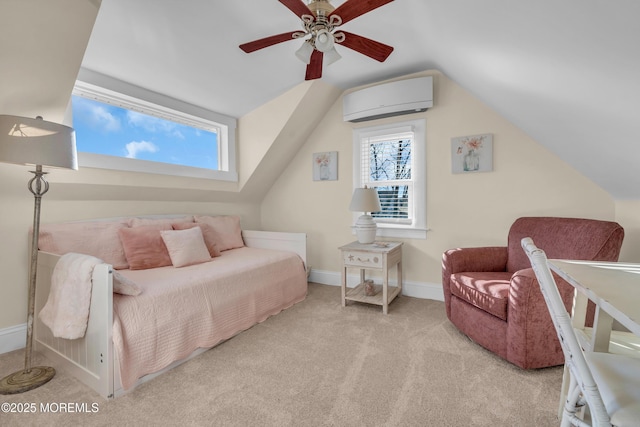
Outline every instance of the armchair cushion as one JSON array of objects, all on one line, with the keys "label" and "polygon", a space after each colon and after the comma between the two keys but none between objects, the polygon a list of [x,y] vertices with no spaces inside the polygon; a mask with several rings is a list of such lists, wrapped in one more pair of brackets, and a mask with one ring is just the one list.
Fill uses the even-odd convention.
[{"label": "armchair cushion", "polygon": [[465,301],[503,320],[507,320],[507,304],[510,287],[510,282],[512,274],[508,272],[469,272],[465,273],[456,273],[451,276],[451,293]]}]

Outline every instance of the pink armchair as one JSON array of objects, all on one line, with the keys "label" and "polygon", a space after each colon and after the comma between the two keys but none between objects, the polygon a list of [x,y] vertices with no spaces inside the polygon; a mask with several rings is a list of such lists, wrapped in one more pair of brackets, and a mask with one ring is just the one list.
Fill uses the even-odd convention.
[{"label": "pink armchair", "polygon": [[[549,259],[556,258],[588,260],[617,261],[624,236],[624,229],[615,222],[586,219],[547,217],[524,217],[516,220],[510,228],[507,247],[452,248],[444,253],[442,265],[444,299],[448,318],[463,333],[477,343],[510,362],[524,369],[539,368],[564,364],[564,357],[543,297],[529,261],[520,244],[522,238],[531,237],[546,253]],[[570,312],[574,288],[556,275],[556,281],[566,307]],[[589,315],[593,318],[593,306]]]}]

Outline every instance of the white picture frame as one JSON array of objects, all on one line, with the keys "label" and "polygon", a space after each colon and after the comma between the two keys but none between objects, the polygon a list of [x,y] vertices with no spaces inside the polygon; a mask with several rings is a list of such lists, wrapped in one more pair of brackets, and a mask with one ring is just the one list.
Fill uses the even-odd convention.
[{"label": "white picture frame", "polygon": [[327,152],[313,153],[312,158],[313,181],[334,181],[338,179],[338,153],[336,150],[331,152]]},{"label": "white picture frame", "polygon": [[479,134],[452,138],[451,145],[452,173],[457,174],[484,172],[489,172],[493,170],[493,138],[492,134]]}]

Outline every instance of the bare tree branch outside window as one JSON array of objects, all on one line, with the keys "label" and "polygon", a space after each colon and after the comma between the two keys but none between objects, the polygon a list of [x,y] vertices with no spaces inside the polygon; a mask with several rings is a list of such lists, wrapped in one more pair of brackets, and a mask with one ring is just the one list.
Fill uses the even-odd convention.
[{"label": "bare tree branch outside window", "polygon": [[380,212],[371,214],[378,218],[408,218],[409,185],[404,184],[412,179],[412,164],[411,157],[412,141],[408,139],[393,140],[371,143],[369,155],[369,178],[372,185],[377,189],[380,199],[382,208]]}]

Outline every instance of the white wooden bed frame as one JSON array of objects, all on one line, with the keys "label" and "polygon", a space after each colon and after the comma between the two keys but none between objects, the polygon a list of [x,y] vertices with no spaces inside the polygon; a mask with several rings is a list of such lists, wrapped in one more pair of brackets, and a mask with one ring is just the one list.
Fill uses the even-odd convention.
[{"label": "white wooden bed frame", "polygon": [[[68,372],[105,398],[109,399],[125,394],[120,381],[118,362],[112,340],[113,314],[113,283],[112,266],[108,264],[100,264],[94,268],[92,279],[92,294],[89,320],[84,338],[73,340],[52,337],[52,333],[39,319],[37,315],[47,301],[51,283],[51,276],[59,255],[39,251],[36,296],[36,315],[34,330],[34,345],[36,350],[44,354],[49,360],[54,368]],[[306,264],[306,233],[291,233],[243,230],[243,238],[246,245],[251,247],[292,251],[298,254]],[[139,379],[135,386],[125,392],[131,391],[137,386],[167,371],[208,350],[201,347],[184,359],[175,362],[162,370]]]}]

